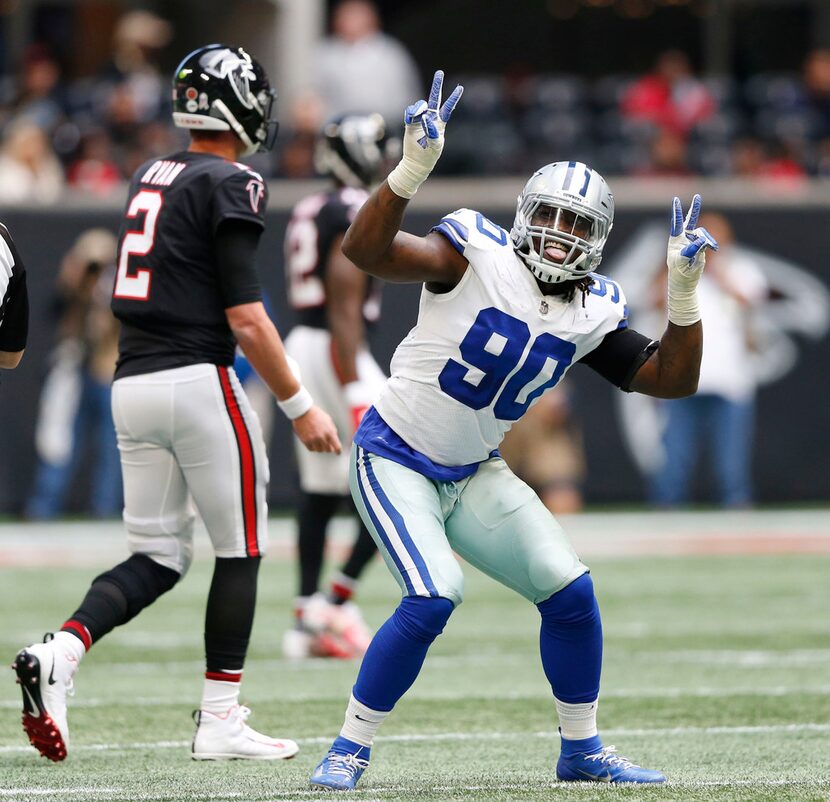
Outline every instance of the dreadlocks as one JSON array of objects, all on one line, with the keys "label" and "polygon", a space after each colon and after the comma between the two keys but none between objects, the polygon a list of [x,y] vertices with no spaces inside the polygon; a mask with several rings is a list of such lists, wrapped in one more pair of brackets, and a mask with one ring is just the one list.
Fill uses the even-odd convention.
[{"label": "dreadlocks", "polygon": [[[571,302],[579,291],[582,296],[582,306],[585,307],[586,299],[589,289],[593,283],[593,279],[591,275],[586,275],[579,279],[554,285],[544,285],[547,288],[552,288],[551,294],[555,294],[561,297],[567,302]],[[537,278],[537,283],[542,287],[542,283]]]}]

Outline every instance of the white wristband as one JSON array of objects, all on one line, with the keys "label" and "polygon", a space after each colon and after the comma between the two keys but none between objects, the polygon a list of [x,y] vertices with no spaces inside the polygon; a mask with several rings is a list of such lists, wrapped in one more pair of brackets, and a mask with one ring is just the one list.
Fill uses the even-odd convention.
[{"label": "white wristband", "polygon": [[279,407],[289,420],[294,420],[305,414],[310,410],[314,403],[311,395],[307,389],[301,384],[299,389],[295,394],[289,398],[284,400],[276,400]]},{"label": "white wristband", "polygon": [[414,169],[403,159],[388,175],[386,180],[393,192],[400,197],[407,199],[411,199],[417,191],[420,186],[428,177],[430,173],[429,169],[420,169],[416,165]]},{"label": "white wristband", "polygon": [[692,325],[701,319],[696,289],[697,280],[692,281],[682,280],[678,277],[669,275],[667,310],[669,322],[679,326],[687,326]]}]

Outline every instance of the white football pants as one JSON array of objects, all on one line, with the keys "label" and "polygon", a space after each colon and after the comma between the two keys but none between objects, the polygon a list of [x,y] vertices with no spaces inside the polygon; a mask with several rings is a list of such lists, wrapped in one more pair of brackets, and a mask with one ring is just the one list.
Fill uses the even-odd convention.
[{"label": "white football pants", "polygon": [[[297,325],[285,340],[286,351],[299,365],[303,382],[317,404],[333,417],[343,448],[342,454],[309,452],[295,436],[295,447],[302,491],[308,493],[349,495],[349,448],[354,434],[350,407],[344,396],[342,385],[337,375],[332,357],[332,338],[327,330]],[[372,387],[377,398],[387,378],[369,351],[364,348],[357,355],[357,378]]]},{"label": "white football pants", "polygon": [[227,558],[264,555],[266,544],[267,518],[266,488],[270,473],[260,425],[232,368],[205,363],[118,379],[113,383],[112,408],[122,465],[125,503],[124,514],[130,552],[143,554],[184,575],[192,559],[193,501],[203,520],[217,556]]}]

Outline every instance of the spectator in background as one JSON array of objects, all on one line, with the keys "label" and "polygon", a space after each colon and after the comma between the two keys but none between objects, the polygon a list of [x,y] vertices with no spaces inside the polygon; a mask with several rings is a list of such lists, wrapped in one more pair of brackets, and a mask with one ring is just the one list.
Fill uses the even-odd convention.
[{"label": "spectator in background", "polygon": [[656,177],[683,177],[691,174],[688,163],[688,148],[686,138],[672,129],[658,128],[649,143],[648,154],[648,163],[641,169],[632,171],[637,175]]},{"label": "spectator in background", "polygon": [[554,515],[575,513],[583,508],[582,488],[585,476],[585,461],[581,429],[574,418],[567,379],[563,381],[545,394],[509,431],[500,445],[499,451],[511,470],[531,487]]},{"label": "spectator in background", "polygon": [[122,487],[119,456],[110,407],[110,391],[117,355],[118,325],[109,308],[116,251],[116,238],[109,230],[98,228],[83,232],[63,259],[58,276],[56,304],[60,315],[58,342],[52,352],[51,365],[43,386],[35,437],[38,465],[33,492],[26,505],[25,516],[35,519],[49,519],[61,513],[76,469],[84,455],[85,447],[91,445],[94,452],[94,467],[91,473],[91,510],[98,518],[120,514],[122,506]]},{"label": "spectator in background", "polygon": [[4,123],[12,118],[25,116],[46,132],[52,133],[64,118],[66,106],[66,98],[61,82],[61,70],[58,63],[44,44],[34,43],[27,47],[24,52],[19,76],[17,80],[14,94],[4,106],[0,115],[0,122]]},{"label": "spectator in background", "polygon": [[821,139],[830,138],[830,48],[818,48],[809,52],[805,59],[802,72],[803,90],[797,104],[811,115],[811,128],[815,139]]},{"label": "spectator in background", "polygon": [[324,115],[324,106],[322,98],[314,92],[307,92],[296,98],[289,113],[288,133],[280,132],[279,155],[279,176],[286,178],[309,178],[316,175],[315,160],[315,152],[317,139]]},{"label": "spectator in background", "polygon": [[105,196],[116,190],[121,179],[121,172],[112,155],[112,143],[106,131],[102,128],[93,128],[81,135],[78,151],[74,159],[67,169],[67,182],[71,187],[94,195]]},{"label": "spectator in background", "polygon": [[378,10],[370,0],[342,0],[334,9],[331,20],[332,35],[319,43],[315,57],[314,87],[324,102],[323,119],[357,111],[377,111],[383,115],[388,125],[400,125],[401,111],[420,90],[418,73],[413,59],[401,43],[382,32]]},{"label": "spectator in background", "polygon": [[24,117],[16,120],[6,127],[0,149],[0,204],[23,203],[50,204],[57,200],[65,186],[63,169],[52,148],[46,133],[35,123]]},{"label": "spectator in background", "polygon": [[135,10],[127,13],[118,20],[113,39],[113,58],[101,77],[109,82],[116,94],[110,99],[111,113],[117,118],[127,113],[118,107],[128,106],[130,116],[138,122],[143,123],[160,118],[169,99],[168,83],[157,63],[158,54],[171,40],[173,31],[170,23],[147,11]]},{"label": "spectator in background", "polygon": [[658,55],[653,71],[636,80],[625,92],[621,101],[620,111],[625,118],[649,121],[662,128],[683,136],[687,135],[695,124],[712,116],[716,110],[716,103],[712,94],[693,73],[688,56],[680,50],[668,50]]},{"label": "spectator in background", "polygon": [[118,21],[113,37],[113,57],[97,78],[93,89],[92,110],[94,125],[105,128],[119,150],[119,160],[123,161],[138,148],[140,152],[125,169],[130,175],[132,167],[157,154],[141,150],[141,137],[144,128],[164,118],[166,124],[169,101],[169,89],[167,79],[156,63],[160,52],[171,40],[173,31],[170,23],[148,11],[134,10],[123,15]]},{"label": "spectator in background", "polygon": [[[730,222],[721,214],[703,213],[699,222],[720,242],[720,251],[708,253],[706,269],[698,285],[698,295],[702,316],[705,320],[702,359],[698,389],[696,395],[661,402],[666,416],[664,435],[664,462],[651,476],[651,500],[660,507],[675,506],[689,502],[693,476],[701,447],[705,447],[711,462],[718,488],[717,502],[724,507],[741,508],[752,503],[751,461],[755,396],[757,383],[753,357],[753,309],[768,297],[767,283],[761,270],[750,258],[733,252],[734,236]],[[661,304],[666,291],[663,265],[653,291],[655,302]]]},{"label": "spectator in background", "polygon": [[768,143],[756,136],[746,135],[737,139],[732,143],[731,150],[732,174],[738,177],[790,180],[799,180],[807,176],[804,167],[792,154],[791,149],[784,143],[778,142]]}]

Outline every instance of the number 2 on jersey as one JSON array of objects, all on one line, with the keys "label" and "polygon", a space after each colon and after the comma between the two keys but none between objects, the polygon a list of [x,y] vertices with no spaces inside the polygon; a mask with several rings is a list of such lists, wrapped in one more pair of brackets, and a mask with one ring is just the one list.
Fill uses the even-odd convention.
[{"label": "number 2 on jersey", "polygon": [[149,297],[152,271],[148,268],[137,267],[131,275],[130,268],[130,257],[146,256],[153,248],[158,217],[163,201],[161,192],[154,190],[142,190],[133,197],[126,214],[127,219],[136,218],[140,213],[145,212],[142,230],[128,230],[121,243],[118,267],[113,295],[117,298],[146,301]]},{"label": "number 2 on jersey", "polygon": [[[439,376],[439,384],[444,392],[472,409],[481,409],[495,402],[494,413],[497,418],[505,420],[518,420],[527,410],[532,402],[546,390],[556,385],[574,357],[576,345],[547,332],[539,335],[532,344],[522,365],[505,384],[507,377],[518,366],[530,338],[530,330],[526,323],[493,307],[481,311],[458,347],[466,365],[450,358]],[[533,388],[534,380],[549,374],[549,378]],[[555,363],[551,370],[548,361]]]}]

